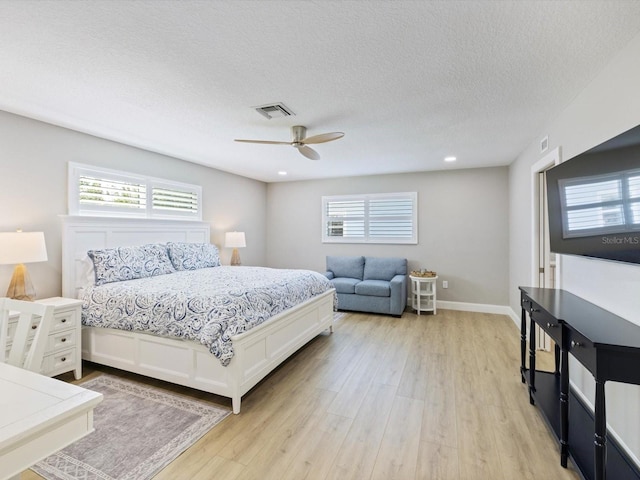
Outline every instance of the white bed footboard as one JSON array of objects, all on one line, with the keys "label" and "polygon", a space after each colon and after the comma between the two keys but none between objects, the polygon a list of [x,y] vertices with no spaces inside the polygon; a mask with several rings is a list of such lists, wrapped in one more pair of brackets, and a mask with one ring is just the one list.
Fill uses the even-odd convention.
[{"label": "white bed footboard", "polygon": [[240,413],[241,397],[294,352],[323,331],[333,328],[333,290],[324,293],[278,315],[245,333],[232,337],[235,355],[227,367],[223,367],[217,358],[212,355],[205,346],[189,341],[165,338],[143,333],[92,327],[83,327],[82,351],[83,359],[231,398],[234,413]]}]

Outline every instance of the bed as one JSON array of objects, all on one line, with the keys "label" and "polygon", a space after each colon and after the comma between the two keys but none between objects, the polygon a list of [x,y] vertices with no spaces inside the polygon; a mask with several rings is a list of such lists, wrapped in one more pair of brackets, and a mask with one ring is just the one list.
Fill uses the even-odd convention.
[{"label": "bed", "polygon": [[[101,283],[99,262],[89,276],[87,266],[92,265],[87,252],[102,252],[122,246],[207,244],[210,238],[209,225],[203,222],[138,219],[116,219],[92,217],[63,217],[63,296],[83,299],[82,355],[83,359],[231,398],[233,413],[240,413],[241,397],[288,357],[316,336],[332,329],[335,291],[312,284],[302,293],[292,290],[289,276],[297,272],[249,267],[225,267],[207,268],[167,272],[142,278],[108,278]],[[198,335],[205,320],[194,314],[195,326],[183,328],[176,320],[185,309],[175,308],[176,304],[186,305],[184,295],[191,292],[197,297],[189,301],[198,306],[189,313],[223,312],[222,324],[229,323],[237,310],[247,306],[265,304],[254,313],[241,312],[244,320],[230,328],[220,329],[220,337],[207,340]],[[216,280],[212,277],[205,280],[198,276],[204,273],[219,275],[226,279],[222,282],[238,288],[242,271],[250,276],[252,285],[259,285],[258,290],[250,294],[243,291],[237,295],[244,298],[244,303],[237,307],[201,294],[205,284],[215,291]],[[280,287],[270,297],[263,288],[269,282]],[[119,318],[114,312],[142,313],[129,319]],[[282,280],[272,280],[263,270],[286,275]],[[140,324],[150,324],[152,333],[142,332]],[[156,307],[165,301],[170,309],[162,311]],[[140,289],[144,292],[144,300],[134,300]],[[97,271],[99,282],[87,282],[90,276],[95,277]],[[167,290],[166,285],[174,276],[176,282]],[[297,271],[315,278],[315,272]],[[164,317],[170,317],[169,323],[160,321]]]}]

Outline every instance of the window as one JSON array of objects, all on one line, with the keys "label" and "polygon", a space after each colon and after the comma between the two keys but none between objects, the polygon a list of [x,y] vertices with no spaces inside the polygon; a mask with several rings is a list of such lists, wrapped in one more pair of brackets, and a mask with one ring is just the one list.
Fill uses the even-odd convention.
[{"label": "window", "polygon": [[84,215],[126,217],[166,218],[201,220],[201,186],[187,184],[70,162],[69,171],[68,209],[70,215]]},{"label": "window", "polygon": [[640,229],[640,170],[631,170],[614,174],[594,176],[568,180],[559,180],[563,218],[563,238],[590,236],[609,233],[622,233],[627,231]]},{"label": "window", "polygon": [[376,243],[417,244],[417,192],[401,193],[337,196],[330,196],[322,197],[322,212],[323,232],[322,241],[329,243]]}]

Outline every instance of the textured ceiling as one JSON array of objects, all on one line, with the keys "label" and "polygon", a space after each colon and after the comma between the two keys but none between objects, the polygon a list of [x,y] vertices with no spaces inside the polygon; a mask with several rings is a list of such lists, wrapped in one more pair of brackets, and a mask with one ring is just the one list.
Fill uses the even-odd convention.
[{"label": "textured ceiling", "polygon": [[[188,1],[28,1],[0,0],[0,109],[261,180],[271,181],[507,165],[539,135],[541,131],[640,30],[640,1]],[[235,143],[234,137],[289,141],[291,125],[307,125],[309,135],[335,131],[345,132],[344,139],[315,146],[322,160],[309,161],[292,147]],[[283,101],[297,116],[267,120],[250,107]],[[442,162],[446,155],[458,156],[454,165]],[[279,169],[289,172],[287,178],[276,175]]]}]

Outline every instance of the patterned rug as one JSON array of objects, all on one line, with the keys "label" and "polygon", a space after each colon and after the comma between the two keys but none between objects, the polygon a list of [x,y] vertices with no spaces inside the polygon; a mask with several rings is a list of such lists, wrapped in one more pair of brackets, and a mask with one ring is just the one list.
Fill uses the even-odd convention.
[{"label": "patterned rug", "polygon": [[44,478],[52,480],[71,480],[75,479],[92,480],[139,480],[150,479],[229,414],[229,410],[221,408],[184,396],[106,374],[81,384],[82,387],[102,393],[105,399],[94,409],[94,432],[68,447],[36,464],[32,469]]}]

